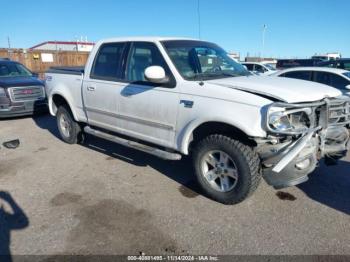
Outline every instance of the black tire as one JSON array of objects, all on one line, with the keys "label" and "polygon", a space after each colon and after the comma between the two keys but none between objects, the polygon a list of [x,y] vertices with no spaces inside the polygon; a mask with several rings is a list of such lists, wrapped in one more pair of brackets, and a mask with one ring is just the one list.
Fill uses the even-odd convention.
[{"label": "black tire", "polygon": [[[76,122],[71,112],[70,108],[66,105],[62,105],[58,108],[56,116],[57,122],[57,126],[62,140],[67,143],[70,144],[74,144],[79,143],[83,141],[83,133],[81,127],[78,122]],[[63,116],[69,126],[66,127],[69,129],[69,134],[63,130],[63,128],[60,122]]]},{"label": "black tire", "polygon": [[[254,148],[244,144],[227,136],[216,134],[207,137],[198,143],[193,150],[193,157],[195,173],[199,184],[202,189],[207,196],[223,204],[236,204],[248,198],[257,188],[261,179],[260,164],[260,160]],[[204,176],[202,169],[202,165],[205,155],[216,150],[224,152],[226,154],[234,161],[238,175],[238,178],[233,188],[226,192],[220,192],[214,189],[213,187]]]}]

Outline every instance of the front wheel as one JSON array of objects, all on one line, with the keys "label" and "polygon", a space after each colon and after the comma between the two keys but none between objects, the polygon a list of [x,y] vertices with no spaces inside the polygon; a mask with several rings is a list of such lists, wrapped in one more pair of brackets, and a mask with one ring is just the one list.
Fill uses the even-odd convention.
[{"label": "front wheel", "polygon": [[82,136],[83,136],[81,128],[79,124],[75,121],[73,116],[68,106],[63,105],[58,108],[56,116],[57,118],[57,124],[59,132],[63,141],[69,144],[75,144],[82,141]]},{"label": "front wheel", "polygon": [[222,135],[210,135],[198,143],[194,150],[193,154],[194,168],[198,182],[205,194],[217,201],[226,204],[236,204],[248,198],[257,188],[261,179],[260,162],[258,155],[253,148],[229,137]]}]

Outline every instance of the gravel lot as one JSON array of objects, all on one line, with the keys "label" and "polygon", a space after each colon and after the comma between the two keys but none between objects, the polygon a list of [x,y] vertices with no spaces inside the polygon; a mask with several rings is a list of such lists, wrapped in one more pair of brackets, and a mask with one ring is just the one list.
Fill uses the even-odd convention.
[{"label": "gravel lot", "polygon": [[[236,206],[225,206],[206,198],[199,193],[193,180],[190,160],[186,159],[178,162],[166,161],[95,138],[90,137],[85,145],[67,145],[58,138],[55,119],[47,115],[34,118],[28,117],[0,121],[0,142],[18,137],[22,143],[18,149],[12,150],[2,147],[0,151],[0,191],[7,191],[18,205],[18,216],[12,219],[13,223],[3,219],[4,211],[0,212],[0,252],[7,252],[9,246],[12,254],[137,254],[143,252],[150,254],[345,254],[350,254],[350,155],[336,167],[319,167],[308,182],[296,187],[279,190],[287,194],[280,193],[262,182],[256,193],[248,200]],[[0,200],[6,212],[10,211],[8,201]]]}]

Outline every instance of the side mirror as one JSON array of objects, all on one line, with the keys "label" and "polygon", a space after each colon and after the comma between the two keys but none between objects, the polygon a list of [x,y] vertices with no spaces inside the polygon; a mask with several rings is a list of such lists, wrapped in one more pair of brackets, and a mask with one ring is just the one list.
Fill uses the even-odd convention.
[{"label": "side mirror", "polygon": [[33,71],[32,75],[33,77],[38,78],[39,76],[39,74],[38,73],[34,73]]},{"label": "side mirror", "polygon": [[350,84],[344,87],[347,89],[350,90]]},{"label": "side mirror", "polygon": [[145,73],[144,74],[147,81],[158,84],[162,84],[167,83],[169,82],[169,78],[166,76],[165,71],[162,67],[158,66],[150,66],[145,69]]}]

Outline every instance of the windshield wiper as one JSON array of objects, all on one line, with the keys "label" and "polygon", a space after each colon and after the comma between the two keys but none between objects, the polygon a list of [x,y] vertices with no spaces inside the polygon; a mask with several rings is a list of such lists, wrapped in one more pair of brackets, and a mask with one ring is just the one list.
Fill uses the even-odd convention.
[{"label": "windshield wiper", "polygon": [[233,77],[242,76],[242,74],[229,73],[227,72],[223,72],[220,74],[224,76]]},{"label": "windshield wiper", "polygon": [[188,78],[191,79],[198,79],[202,80],[206,78],[218,77],[222,76],[227,77],[231,77],[246,76],[251,75],[248,71],[248,73],[241,72],[243,73],[233,73],[221,71],[216,71],[218,72],[206,72],[198,73]]},{"label": "windshield wiper", "polygon": [[232,77],[241,76],[240,74],[236,74],[224,72],[221,72],[219,71],[214,73],[215,72],[210,73],[206,72],[202,73],[198,73],[191,77],[188,78],[193,79],[197,79],[208,78],[224,76],[227,77]]},{"label": "windshield wiper", "polygon": [[196,74],[188,78],[191,79],[200,79],[208,77],[210,78],[211,77],[216,77],[219,75],[215,73],[196,73]]}]

